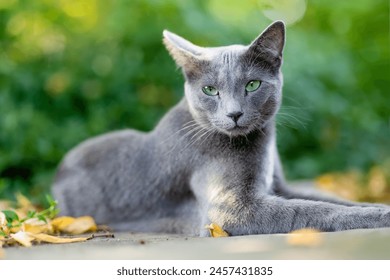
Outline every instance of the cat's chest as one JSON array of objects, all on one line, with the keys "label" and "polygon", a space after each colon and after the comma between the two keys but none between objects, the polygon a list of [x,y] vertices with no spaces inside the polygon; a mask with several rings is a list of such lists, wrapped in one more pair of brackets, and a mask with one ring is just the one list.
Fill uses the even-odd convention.
[{"label": "cat's chest", "polygon": [[258,192],[262,193],[269,192],[272,187],[273,181],[275,153],[273,144],[270,140],[266,145],[261,146],[256,149],[247,151],[237,151],[233,149],[227,149],[223,150],[219,153],[208,154],[201,157],[197,170],[195,171],[191,180],[191,184],[197,188],[206,189],[208,193],[219,193],[224,190],[236,192]]}]

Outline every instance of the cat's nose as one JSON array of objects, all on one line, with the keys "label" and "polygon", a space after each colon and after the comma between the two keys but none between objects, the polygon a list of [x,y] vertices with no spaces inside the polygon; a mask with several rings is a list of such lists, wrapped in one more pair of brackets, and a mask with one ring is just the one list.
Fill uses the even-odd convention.
[{"label": "cat's nose", "polygon": [[240,111],[233,111],[235,112],[231,112],[226,115],[231,118],[233,121],[237,123],[238,119],[244,114]]}]

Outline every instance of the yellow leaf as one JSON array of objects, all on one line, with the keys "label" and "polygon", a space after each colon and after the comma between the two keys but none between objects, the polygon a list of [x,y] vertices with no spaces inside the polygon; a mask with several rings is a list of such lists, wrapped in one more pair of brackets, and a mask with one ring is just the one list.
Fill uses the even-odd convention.
[{"label": "yellow leaf", "polygon": [[208,229],[209,229],[211,237],[227,237],[230,235],[225,231],[220,227],[220,226],[215,223],[211,223],[210,225],[206,225],[205,228]]},{"label": "yellow leaf", "polygon": [[[5,234],[6,235],[8,236],[10,233],[10,229],[6,226],[2,227],[1,229]],[[0,239],[2,239],[2,236],[0,236]]]},{"label": "yellow leaf", "polygon": [[356,200],[360,197],[361,185],[360,178],[362,174],[352,171],[345,173],[335,173],[325,174],[317,178],[316,178],[315,182],[318,187],[326,191],[332,192],[341,197],[351,200]]},{"label": "yellow leaf", "polygon": [[66,217],[60,217],[53,220],[52,223],[53,227],[57,230],[61,232],[63,232],[71,234],[80,234],[91,231],[96,231],[97,227],[95,222],[93,218],[89,216],[84,216],[77,218],[70,217],[64,216]]},{"label": "yellow leaf", "polygon": [[20,231],[21,229],[21,228],[18,221],[13,221],[12,223],[12,227],[9,228],[9,231],[12,233],[16,233]]},{"label": "yellow leaf", "polygon": [[315,229],[305,228],[301,229],[290,232],[287,236],[287,242],[289,245],[298,246],[303,246],[312,247],[320,245],[323,241],[322,237],[319,233],[321,232]]},{"label": "yellow leaf", "polygon": [[331,174],[325,174],[316,178],[316,184],[320,186],[322,188],[326,190],[333,190],[335,186],[335,176]]},{"label": "yellow leaf", "polygon": [[30,247],[32,245],[31,242],[34,238],[29,235],[29,233],[21,231],[18,231],[18,232],[14,234],[10,234],[11,238],[16,241],[22,245],[26,247]]},{"label": "yellow leaf", "polygon": [[71,224],[75,221],[75,218],[73,217],[66,216],[62,216],[60,217],[54,218],[51,222],[51,224],[56,231],[63,231]]},{"label": "yellow leaf", "polygon": [[371,168],[368,179],[368,188],[372,195],[376,197],[380,197],[381,196],[385,193],[386,189],[386,177],[384,172],[381,168],[376,166],[376,167]]},{"label": "yellow leaf", "polygon": [[49,233],[53,232],[53,228],[51,224],[40,220],[37,218],[33,218],[26,220],[22,225],[22,230],[31,233]]},{"label": "yellow leaf", "polygon": [[3,227],[5,227],[7,223],[6,217],[4,213],[2,212],[0,212],[0,229]]},{"label": "yellow leaf", "polygon": [[0,236],[0,259],[4,258],[4,249],[3,251],[2,247],[4,243],[4,236]]},{"label": "yellow leaf", "polygon": [[89,239],[89,237],[82,237],[70,238],[66,238],[48,235],[49,234],[39,233],[37,234],[29,233],[29,235],[38,241],[42,241],[50,243],[68,243],[81,242],[85,241]]}]

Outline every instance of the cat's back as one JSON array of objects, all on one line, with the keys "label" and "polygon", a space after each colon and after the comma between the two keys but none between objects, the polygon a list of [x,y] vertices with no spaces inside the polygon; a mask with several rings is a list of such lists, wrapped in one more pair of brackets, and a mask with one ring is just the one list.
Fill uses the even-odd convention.
[{"label": "cat's back", "polygon": [[[183,100],[174,107],[166,114],[152,131],[148,132],[143,132],[132,129],[126,129],[112,132],[96,136],[88,139],[82,142],[67,153],[61,163],[55,179],[56,181],[60,180],[66,170],[82,169],[88,172],[93,171],[95,172],[102,168],[108,170],[113,168],[116,169],[121,165],[126,165],[127,170],[131,168],[133,163],[148,162],[148,159],[152,153],[156,159],[161,157],[158,154],[165,156],[165,151],[177,145],[177,140],[176,134],[184,124],[189,122],[190,116],[185,100]],[[136,161],[138,156],[141,161]]]},{"label": "cat's back", "polygon": [[63,176],[62,172],[66,169],[70,169],[74,170],[78,168],[83,169],[87,169],[96,168],[96,165],[103,165],[116,159],[122,155],[139,150],[139,143],[141,143],[149,136],[145,133],[130,129],[126,129],[92,137],[82,142],[67,153],[61,163],[55,179],[56,181],[60,180]]}]

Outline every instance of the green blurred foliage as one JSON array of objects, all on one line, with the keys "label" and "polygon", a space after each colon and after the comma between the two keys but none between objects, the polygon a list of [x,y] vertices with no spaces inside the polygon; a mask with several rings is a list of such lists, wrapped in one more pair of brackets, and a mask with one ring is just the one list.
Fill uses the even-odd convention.
[{"label": "green blurred foliage", "polygon": [[389,159],[390,134],[388,1],[382,0],[329,1],[309,0],[280,1],[254,0],[246,1],[224,0],[197,1],[149,0],[115,1],[93,0],[0,0],[0,197],[9,197],[17,190],[38,198],[48,191],[56,167],[64,154],[79,142],[89,137],[113,130],[131,127],[142,130],[151,130],[162,115],[183,96],[183,79],[161,43],[163,29],[169,29],[200,45],[214,46],[238,43],[247,44],[272,21],[268,18],[282,18],[289,22],[283,69],[285,79],[283,107],[278,118],[278,143],[288,178],[310,178],[327,171],[355,168],[367,170],[370,166],[383,163]]}]

